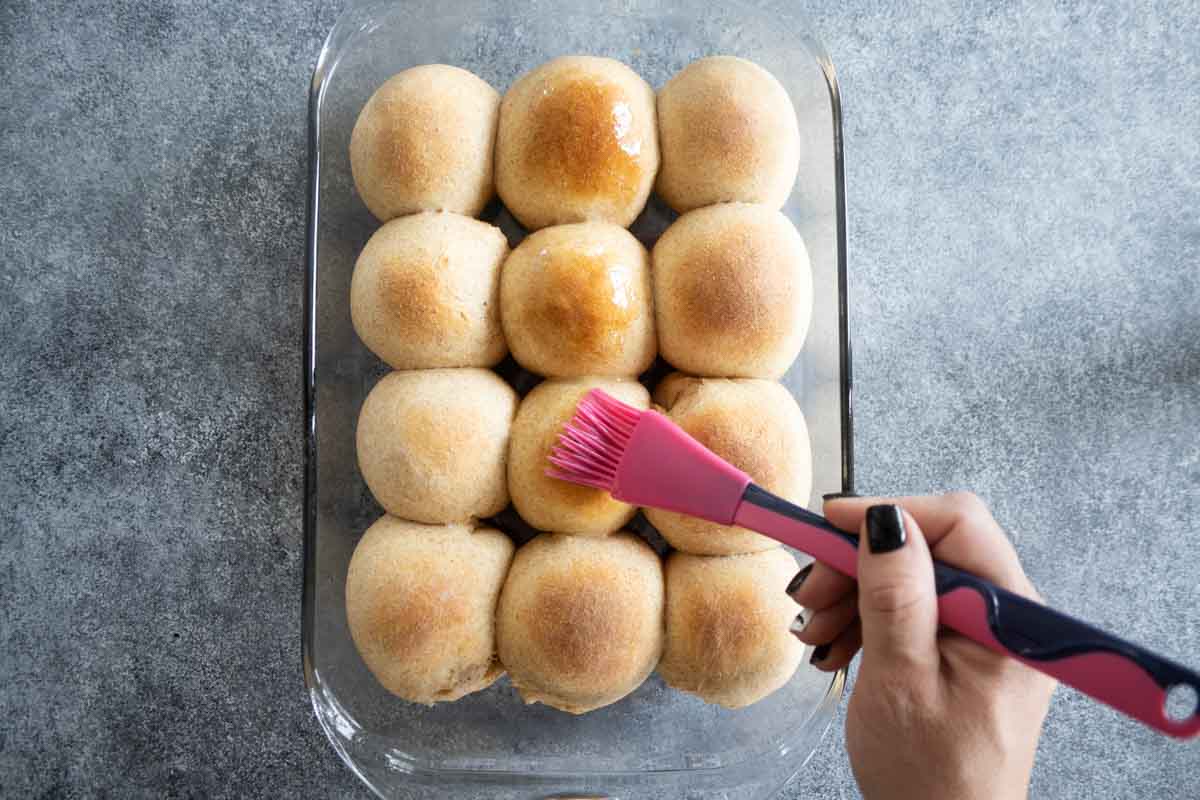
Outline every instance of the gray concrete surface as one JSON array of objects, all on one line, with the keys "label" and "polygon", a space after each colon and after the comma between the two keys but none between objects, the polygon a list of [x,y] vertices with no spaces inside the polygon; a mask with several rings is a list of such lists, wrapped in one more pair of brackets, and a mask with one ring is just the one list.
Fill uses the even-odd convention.
[{"label": "gray concrete surface", "polygon": [[[301,551],[300,355],[307,79],[336,6],[301,2],[7,2],[0,5],[0,796],[365,797],[324,741],[308,710],[299,664]],[[1184,659],[1199,663],[1200,386],[1200,7],[1172,2],[912,5],[876,1],[809,3],[809,13],[841,72],[845,102],[861,489],[882,492],[972,487],[992,503],[1051,601]],[[1062,690],[1052,708],[1032,784],[1037,799],[1200,796],[1200,747],[1168,741]],[[855,797],[839,721],[785,797]]]}]

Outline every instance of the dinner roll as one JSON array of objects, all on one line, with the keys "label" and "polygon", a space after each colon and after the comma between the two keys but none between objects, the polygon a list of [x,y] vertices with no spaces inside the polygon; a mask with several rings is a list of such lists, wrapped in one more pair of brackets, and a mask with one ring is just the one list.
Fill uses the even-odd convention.
[{"label": "dinner roll", "polygon": [[356,263],[350,289],[351,318],[356,332],[369,349],[396,370],[441,367],[494,366],[507,352],[499,317],[500,267],[508,251],[507,240],[498,228],[468,217],[442,212],[426,212],[395,219],[383,225],[368,241]]},{"label": "dinner roll", "polygon": [[797,117],[787,91],[769,72],[747,60],[726,56],[716,56],[695,61],[674,76],[658,93],[657,104],[662,163],[655,190],[670,206],[681,213],[704,206],[727,201],[762,203],[778,210],[792,192],[799,165],[800,140]]},{"label": "dinner roll", "polygon": [[522,225],[530,229],[571,222],[602,221],[628,227],[644,207],[660,164],[653,89],[627,66],[613,59],[585,56],[555,58],[520,77],[503,97],[496,143],[496,186],[502,201]]},{"label": "dinner roll", "polygon": [[[791,393],[780,384],[763,380],[698,379],[677,374],[667,377],[656,390],[654,399],[675,423],[717,455],[748,474],[756,484],[797,505],[806,505],[811,491],[812,461],[810,441],[804,417]],[[722,555],[760,551],[778,546],[773,539],[737,526],[726,526],[669,511],[646,508],[646,517],[672,546],[686,552],[705,555]]]},{"label": "dinner roll", "polygon": [[613,703],[636,689],[654,669],[662,650],[664,597],[662,565],[654,551],[641,540],[625,532],[602,538],[541,534],[518,550],[498,602],[496,622],[497,647],[501,662],[526,703],[541,702],[576,715]]},{"label": "dinner roll", "polygon": [[513,505],[524,520],[539,529],[577,535],[605,536],[618,530],[633,517],[637,508],[613,499],[608,492],[548,477],[545,472],[549,465],[549,456],[563,428],[575,414],[577,404],[591,389],[599,388],[624,402],[642,409],[649,408],[649,393],[638,382],[587,378],[545,381],[535,388],[521,401],[512,429],[508,462],[508,483]]},{"label": "dinner roll", "polygon": [[493,155],[500,96],[489,84],[466,70],[448,65],[435,64],[410,68],[392,77],[376,90],[358,116],[350,139],[350,164],[356,188],[366,207],[381,221],[423,210],[447,210],[472,216],[478,214],[494,194]]},{"label": "dinner roll", "polygon": [[657,350],[648,252],[635,237],[621,227],[604,223],[581,223],[548,228],[530,235],[509,255],[502,269],[500,297],[502,326],[514,357],[526,369],[549,377],[594,376],[635,376],[652,364]]},{"label": "dinner roll", "polygon": [[685,213],[666,230],[654,246],[652,269],[659,349],[664,358],[678,369],[706,376],[778,378],[784,374],[800,352],[809,324],[813,302],[812,277],[807,251],[799,233],[784,215],[763,205],[721,204]]},{"label": "dinner roll", "polygon": [[350,563],[345,592],[346,609],[351,637],[368,668],[387,690],[408,701],[427,704],[453,700],[487,687],[504,672],[495,656],[494,615],[497,599],[514,550],[509,538],[494,529],[473,530],[463,525],[429,526],[384,516],[370,527],[357,545]]},{"label": "dinner roll", "polygon": [[799,609],[784,590],[798,569],[796,559],[786,550],[776,549],[758,553],[720,557],[706,557],[676,552],[668,557],[665,570],[667,583],[666,646],[658,671],[668,685],[696,695],[705,701],[737,709],[758,702],[788,682],[802,659],[804,647],[788,630]]},{"label": "dinner roll", "polygon": [[357,426],[357,455],[361,474],[375,498],[387,512],[401,518],[429,523],[459,522],[496,514],[507,505],[506,460],[510,429],[518,401],[511,387],[489,370],[468,368],[388,373],[375,385],[362,405]]}]

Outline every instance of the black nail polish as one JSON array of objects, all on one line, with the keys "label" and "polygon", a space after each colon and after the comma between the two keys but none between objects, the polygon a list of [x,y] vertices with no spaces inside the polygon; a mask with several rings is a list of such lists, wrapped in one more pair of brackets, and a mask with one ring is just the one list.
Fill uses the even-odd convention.
[{"label": "black nail polish", "polygon": [[814,648],[810,657],[809,663],[812,665],[816,665],[825,660],[829,655],[831,648],[831,643],[826,643]]},{"label": "black nail polish", "polygon": [[812,562],[798,572],[793,578],[786,588],[786,593],[791,595],[798,591],[811,572],[813,567]]},{"label": "black nail polish", "polygon": [[861,496],[851,490],[847,492],[837,492],[825,494],[822,496],[822,500],[827,502],[828,501],[836,499],[842,499],[857,498]]},{"label": "black nail polish", "polygon": [[872,553],[886,553],[894,551],[902,547],[906,542],[906,533],[902,514],[900,508],[894,505],[877,505],[869,508],[866,514],[866,522],[869,548]]}]

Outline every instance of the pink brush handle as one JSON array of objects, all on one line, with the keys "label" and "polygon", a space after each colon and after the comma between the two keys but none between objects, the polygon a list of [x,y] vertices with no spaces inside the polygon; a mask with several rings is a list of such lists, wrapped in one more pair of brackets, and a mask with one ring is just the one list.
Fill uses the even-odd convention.
[{"label": "pink brush handle", "polygon": [[[935,561],[940,623],[985,646],[1055,678],[1164,733],[1184,739],[1200,733],[1200,706],[1183,718],[1174,719],[1166,714],[1167,693],[1175,686],[1189,686],[1200,697],[1200,676],[1154,653],[944,563]],[[734,524],[756,531],[809,554],[850,577],[857,577],[858,536],[836,529],[822,517],[786,502],[753,485],[749,486],[734,517]]]}]

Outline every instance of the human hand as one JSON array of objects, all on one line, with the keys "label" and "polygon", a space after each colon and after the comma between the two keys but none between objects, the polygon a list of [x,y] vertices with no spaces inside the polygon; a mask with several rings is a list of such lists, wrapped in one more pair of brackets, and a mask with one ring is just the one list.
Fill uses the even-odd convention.
[{"label": "human hand", "polygon": [[824,515],[839,529],[860,531],[857,582],[820,563],[799,572],[787,591],[804,608],[792,630],[803,642],[816,646],[811,663],[829,672],[846,666],[861,646],[863,656],[847,712],[846,743],[855,777],[866,800],[918,797],[930,800],[1003,800],[1026,797],[1037,742],[1055,683],[1049,678],[950,631],[938,629],[932,557],[1028,598],[1039,599],[1011,545],[984,504],[972,494],[958,493],[939,496],[883,498],[842,498],[826,502]]}]

